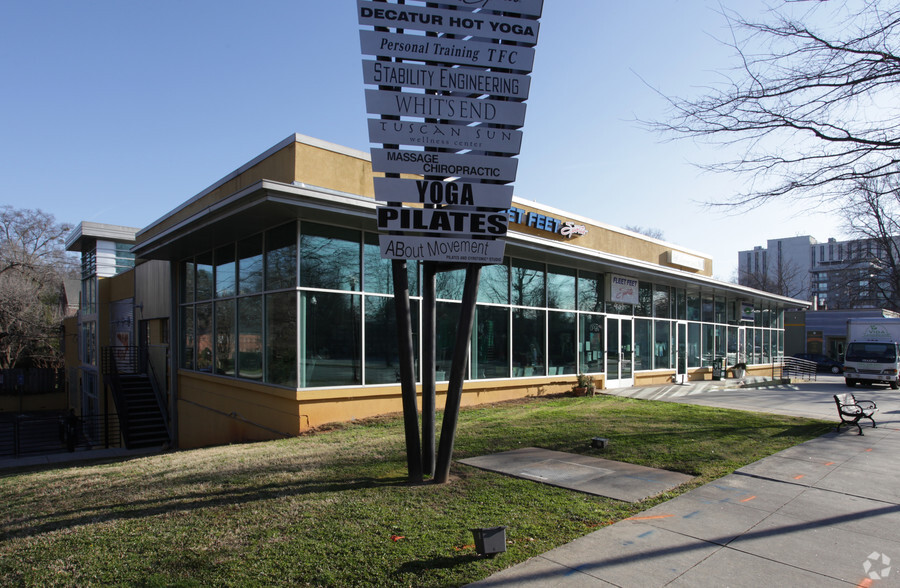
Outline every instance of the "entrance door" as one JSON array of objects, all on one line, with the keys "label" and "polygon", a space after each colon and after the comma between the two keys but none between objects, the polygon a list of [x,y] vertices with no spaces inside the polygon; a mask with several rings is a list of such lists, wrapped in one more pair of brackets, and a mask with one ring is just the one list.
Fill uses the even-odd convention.
[{"label": "entrance door", "polygon": [[687,370],[687,322],[678,322],[676,328],[676,372],[678,381],[683,383],[686,378]]},{"label": "entrance door", "polygon": [[632,327],[633,321],[629,319],[623,319],[608,317],[607,321],[606,354],[606,367],[607,375],[606,386],[610,388],[633,386],[633,334]]}]

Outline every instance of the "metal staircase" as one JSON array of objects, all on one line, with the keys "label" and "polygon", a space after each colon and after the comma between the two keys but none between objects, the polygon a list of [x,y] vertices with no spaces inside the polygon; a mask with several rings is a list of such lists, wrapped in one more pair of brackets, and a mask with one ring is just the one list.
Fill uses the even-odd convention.
[{"label": "metal staircase", "polygon": [[106,383],[112,394],[118,415],[122,435],[125,446],[130,449],[153,447],[161,447],[171,442],[168,423],[168,417],[162,397],[156,388],[152,374],[152,367],[147,359],[146,349],[137,347],[110,347],[102,349],[102,363]]}]

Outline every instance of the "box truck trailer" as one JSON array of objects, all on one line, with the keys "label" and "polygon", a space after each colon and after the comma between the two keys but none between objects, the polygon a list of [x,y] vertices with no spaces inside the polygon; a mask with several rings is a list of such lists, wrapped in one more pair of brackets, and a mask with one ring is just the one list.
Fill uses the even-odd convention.
[{"label": "box truck trailer", "polygon": [[900,318],[871,318],[867,319],[849,319],[847,323],[847,343],[844,362],[844,373],[846,385],[852,387],[858,384],[884,383],[895,389],[900,388],[900,380],[897,373],[900,368]]}]

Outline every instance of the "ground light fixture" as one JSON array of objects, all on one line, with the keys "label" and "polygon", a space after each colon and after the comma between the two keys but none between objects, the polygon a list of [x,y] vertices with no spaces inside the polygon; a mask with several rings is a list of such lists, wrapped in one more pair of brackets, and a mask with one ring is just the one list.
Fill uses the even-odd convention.
[{"label": "ground light fixture", "polygon": [[476,551],[479,556],[495,557],[498,553],[502,553],[506,551],[506,526],[496,526],[498,527],[480,528],[471,529],[475,542]]}]

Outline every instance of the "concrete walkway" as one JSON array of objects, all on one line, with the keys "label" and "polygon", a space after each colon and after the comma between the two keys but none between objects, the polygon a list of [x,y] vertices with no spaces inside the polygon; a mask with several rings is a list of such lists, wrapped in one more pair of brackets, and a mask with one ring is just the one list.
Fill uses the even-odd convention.
[{"label": "concrete walkway", "polygon": [[[649,588],[659,586],[813,586],[817,587],[900,586],[900,393],[884,388],[853,389],[858,398],[869,398],[878,402],[877,429],[863,424],[864,436],[857,436],[855,427],[828,434],[741,468],[732,474],[651,509],[496,574],[471,586],[532,586],[536,587],[615,586]],[[842,378],[825,376],[814,382],[755,389],[733,389],[709,383],[609,391],[617,395],[813,417],[838,421],[832,395],[849,391]]]}]

